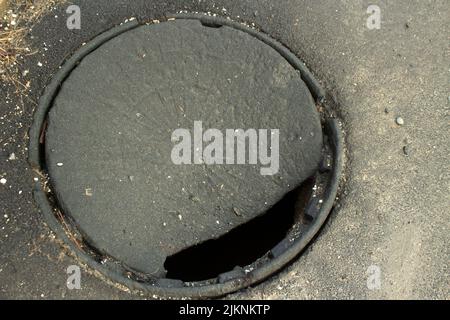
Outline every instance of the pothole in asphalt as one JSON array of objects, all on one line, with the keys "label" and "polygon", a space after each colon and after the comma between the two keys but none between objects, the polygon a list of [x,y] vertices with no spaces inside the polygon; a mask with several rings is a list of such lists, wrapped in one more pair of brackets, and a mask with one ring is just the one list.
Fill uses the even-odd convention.
[{"label": "pothole in asphalt", "polygon": [[83,261],[110,279],[135,289],[162,296],[183,297],[219,296],[264,280],[296,257],[315,236],[331,210],[335,199],[342,165],[342,140],[337,120],[331,117],[318,83],[300,60],[281,44],[254,29],[221,18],[183,14],[160,24],[141,24],[134,22],[117,27],[97,37],[74,54],[63,66],[47,87],[41,99],[30,134],[30,163],[47,177],[36,186],[35,197],[49,225]]},{"label": "pothole in asphalt", "polygon": [[168,278],[178,279],[191,282],[211,279],[238,266],[244,267],[250,265],[255,261],[262,257],[284,239],[296,221],[303,221],[306,225],[308,222],[304,215],[306,199],[310,197],[313,189],[313,179],[309,179],[302,186],[290,192],[264,214],[255,218],[250,221],[239,226],[217,239],[209,240],[196,246],[188,248],[167,258],[165,264]]}]

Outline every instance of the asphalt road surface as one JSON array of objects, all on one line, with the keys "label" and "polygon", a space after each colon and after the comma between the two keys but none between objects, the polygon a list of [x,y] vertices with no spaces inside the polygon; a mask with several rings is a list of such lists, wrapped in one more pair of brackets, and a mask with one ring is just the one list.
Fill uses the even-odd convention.
[{"label": "asphalt road surface", "polygon": [[[450,299],[450,245],[449,154],[450,60],[449,39],[450,4],[448,0],[344,1],[321,0],[253,1],[113,1],[109,0],[87,1],[70,1],[80,6],[82,15],[81,30],[68,30],[66,24],[68,4],[60,4],[46,14],[33,28],[29,36],[30,47],[37,50],[36,54],[25,57],[20,68],[29,71],[22,79],[30,82],[31,89],[23,102],[14,91],[14,87],[2,82],[0,88],[0,178],[4,179],[0,187],[0,298],[17,299],[131,299],[143,297],[106,282],[87,268],[82,268],[81,290],[69,290],[66,286],[67,266],[79,264],[51,233],[38,212],[31,193],[34,174],[27,162],[27,135],[36,101],[45,86],[65,57],[99,33],[132,17],[143,19],[159,19],[166,13],[182,10],[215,13],[256,25],[287,46],[302,59],[321,82],[336,105],[344,127],[347,150],[345,186],[339,198],[338,206],[315,241],[300,257],[281,272],[259,285],[228,296],[232,299],[250,298],[261,299],[417,299]],[[367,9],[371,3],[380,7],[381,23],[379,30],[367,27]],[[374,276],[379,276],[379,281],[371,282]]]}]

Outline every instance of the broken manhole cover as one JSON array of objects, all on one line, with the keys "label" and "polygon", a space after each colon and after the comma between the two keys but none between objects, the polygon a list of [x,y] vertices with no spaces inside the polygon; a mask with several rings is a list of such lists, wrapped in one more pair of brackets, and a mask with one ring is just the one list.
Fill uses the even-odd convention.
[{"label": "broken manhole cover", "polygon": [[336,121],[317,111],[324,94],[311,74],[297,58],[280,44],[259,32],[228,20],[183,15],[164,23],[140,25],[136,22],[123,25],[101,35],[83,47],[67,61],[49,85],[41,99],[31,132],[30,162],[47,177],[37,184],[36,198],[50,226],[80,258],[109,278],[129,287],[165,296],[219,296],[262,280],[297,256],[317,232],[331,210],[336,193],[341,164],[340,151],[341,143]]}]

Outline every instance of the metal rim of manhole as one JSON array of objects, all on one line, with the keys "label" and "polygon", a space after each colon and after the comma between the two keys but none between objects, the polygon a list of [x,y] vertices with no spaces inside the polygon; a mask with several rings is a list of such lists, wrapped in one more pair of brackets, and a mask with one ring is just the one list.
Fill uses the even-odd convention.
[{"label": "metal rim of manhole", "polygon": [[107,42],[122,34],[144,25],[135,20],[113,28],[101,34],[78,50],[66,61],[47,86],[40,100],[30,132],[29,161],[33,168],[40,174],[41,179],[35,183],[34,195],[47,224],[81,261],[113,282],[123,285],[130,289],[162,297],[185,297],[196,298],[221,296],[261,282],[281,269],[298,256],[317,234],[333,209],[343,168],[343,139],[339,122],[326,102],[324,90],[302,61],[283,45],[262,32],[243,24],[227,19],[214,16],[199,14],[180,13],[166,16],[167,21],[159,24],[169,23],[173,20],[183,19],[200,21],[203,26],[216,28],[224,26],[246,33],[274,49],[298,72],[309,90],[320,112],[323,137],[322,160],[317,171],[308,183],[310,189],[305,197],[301,215],[296,216],[295,221],[281,241],[268,249],[266,253],[247,265],[225,270],[212,278],[190,281],[160,277],[156,278],[133,270],[124,266],[121,262],[102,255],[89,240],[82,236],[72,218],[64,213],[60,201],[52,191],[52,182],[49,177],[46,159],[45,137],[48,115],[63,83],[83,59]]}]

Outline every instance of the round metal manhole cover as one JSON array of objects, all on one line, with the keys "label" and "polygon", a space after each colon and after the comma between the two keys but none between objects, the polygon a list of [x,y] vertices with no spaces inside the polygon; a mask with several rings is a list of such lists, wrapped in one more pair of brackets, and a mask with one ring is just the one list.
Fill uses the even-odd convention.
[{"label": "round metal manhole cover", "polygon": [[67,61],[49,85],[40,102],[30,134],[30,162],[47,177],[36,186],[36,198],[50,226],[82,260],[111,279],[132,288],[164,296],[218,296],[261,281],[297,256],[318,231],[331,209],[336,195],[341,165],[341,140],[336,121],[317,109],[324,94],[311,74],[297,58],[280,44],[259,32],[228,20],[183,15],[159,24],[126,24],[101,35],[85,46]]}]

